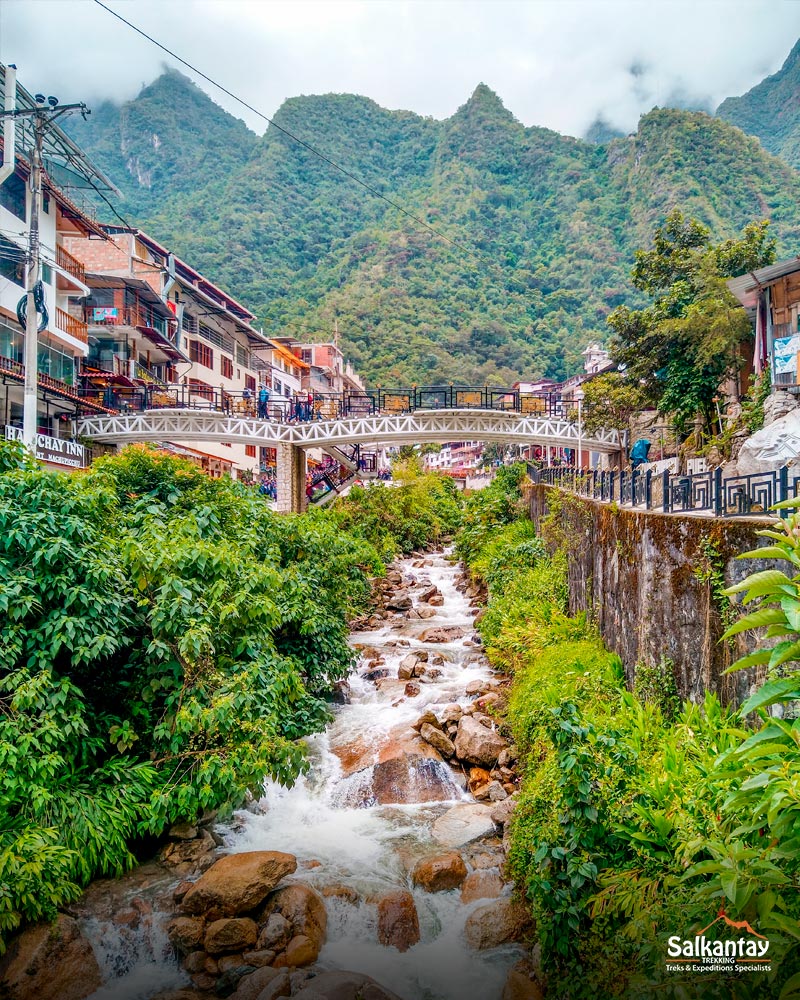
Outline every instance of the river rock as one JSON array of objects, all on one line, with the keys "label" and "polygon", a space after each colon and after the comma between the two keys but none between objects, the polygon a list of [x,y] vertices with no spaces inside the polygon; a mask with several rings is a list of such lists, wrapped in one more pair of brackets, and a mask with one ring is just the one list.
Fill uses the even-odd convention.
[{"label": "river rock", "polygon": [[278,951],[285,947],[292,935],[291,923],[280,913],[271,913],[259,934],[258,941],[258,948],[262,950],[267,949]]},{"label": "river rock", "polygon": [[13,940],[0,961],[0,996],[7,1000],[82,1000],[100,987],[102,980],[101,972],[89,941],[82,934],[76,920],[60,913],[52,925],[37,925],[26,930]]},{"label": "river rock", "polygon": [[444,603],[444,597],[440,594],[435,594],[429,598],[428,603],[431,607],[442,606]]},{"label": "river rock", "polygon": [[448,769],[434,749],[430,748],[435,757],[414,753],[404,753],[399,756],[377,763],[373,768],[371,785],[362,801],[372,798],[379,804],[410,804],[435,801],[446,801],[454,797],[455,786]]},{"label": "river rock", "polygon": [[480,793],[487,788],[491,780],[489,771],[480,767],[474,766],[469,769],[468,778],[468,787],[471,793],[478,798],[486,797]]},{"label": "river rock", "polygon": [[467,876],[467,869],[462,857],[457,851],[449,851],[429,858],[423,859],[416,865],[412,873],[412,882],[430,892],[447,891],[458,887]]},{"label": "river rock", "polygon": [[397,890],[384,895],[378,902],[378,939],[381,944],[395,947],[401,952],[405,952],[420,940],[420,932],[418,916],[413,897],[407,890]]},{"label": "river rock", "polygon": [[481,695],[487,690],[487,683],[479,679],[475,679],[467,684],[465,688],[465,693],[470,696]]},{"label": "river rock", "polygon": [[270,949],[259,949],[254,951],[245,952],[242,956],[243,961],[248,965],[252,967],[259,968],[273,965],[276,956],[276,952]]},{"label": "river rock", "polygon": [[467,942],[473,949],[480,950],[497,947],[506,943],[519,940],[531,926],[530,916],[522,903],[505,897],[480,907],[471,913],[466,922],[464,932]]},{"label": "river rock", "polygon": [[454,641],[463,637],[465,633],[463,629],[457,626],[438,626],[426,629],[421,633],[420,638],[422,642],[439,643],[449,643]]},{"label": "river rock", "polygon": [[461,887],[461,901],[466,904],[481,899],[492,899],[499,898],[504,888],[503,879],[495,872],[488,870],[477,870],[468,874]]},{"label": "river rock", "polygon": [[421,692],[420,682],[415,680],[410,680],[405,684],[404,691],[404,695],[409,698],[417,697]]},{"label": "river rock", "polygon": [[450,703],[445,705],[441,713],[441,721],[443,725],[450,722],[458,722],[463,714],[463,708],[457,703]]},{"label": "river rock", "polygon": [[167,934],[171,945],[182,955],[201,947],[205,932],[205,926],[202,919],[189,917],[177,917],[170,921],[167,927]]},{"label": "river rock", "polygon": [[370,670],[361,675],[364,680],[373,682],[389,676],[390,672],[388,668],[377,668]]},{"label": "river rock", "polygon": [[[305,965],[316,960],[325,938],[327,925],[327,914],[323,898],[312,888],[303,884],[294,884],[278,890],[267,902],[270,909],[278,911],[292,927],[293,936],[286,948],[286,957],[296,957],[296,961],[286,960],[285,965]],[[293,956],[288,956],[291,949]]]},{"label": "river rock", "polygon": [[398,996],[379,984],[370,977],[360,973],[335,970],[321,973],[313,978],[306,987],[294,995],[293,1000],[401,1000]]},{"label": "river rock", "polygon": [[258,929],[256,923],[248,918],[222,918],[212,922],[207,928],[204,940],[204,947],[209,954],[216,955],[233,952],[241,952],[255,945],[258,935]]},{"label": "river rock", "polygon": [[436,616],[436,612],[433,608],[429,607],[423,607],[418,610],[420,620],[421,619],[428,619]]},{"label": "river rock", "polygon": [[205,914],[211,921],[224,916],[232,916],[255,909],[285,876],[296,872],[297,860],[292,854],[270,851],[255,851],[229,855],[221,858],[203,874],[185,896],[182,905],[183,909],[190,914]]},{"label": "river rock", "polygon": [[418,658],[413,654],[407,654],[400,662],[398,668],[398,679],[403,680],[408,680],[414,677],[416,668],[419,662]]},{"label": "river rock", "polygon": [[488,785],[487,791],[490,802],[498,803],[503,801],[508,797],[508,793],[504,788],[501,782],[494,780]]},{"label": "river rock", "polygon": [[455,744],[439,729],[430,724],[424,723],[420,730],[420,736],[442,754],[445,758],[449,758],[453,756],[455,752]]},{"label": "river rock", "polygon": [[211,833],[204,829],[199,831],[199,835],[192,839],[184,840],[176,840],[166,844],[159,853],[159,859],[164,865],[174,868],[181,873],[188,873],[194,869],[216,849],[216,843]]},{"label": "river rock", "polygon": [[423,726],[427,724],[436,728],[440,728],[439,722],[436,715],[430,710],[426,710],[412,725],[412,728],[418,732],[420,732]]},{"label": "river rock", "polygon": [[461,759],[471,763],[490,768],[496,764],[499,754],[507,745],[507,741],[495,731],[487,729],[472,717],[462,715],[455,741],[456,754]]},{"label": "river rock", "polygon": [[509,822],[516,808],[518,800],[510,794],[506,799],[496,804],[491,811],[491,816],[494,822],[503,826]]},{"label": "river rock", "polygon": [[428,602],[432,597],[436,596],[440,593],[438,589],[434,584],[430,586],[426,586],[418,595],[419,600],[423,602]]},{"label": "river rock", "polygon": [[406,611],[412,607],[412,600],[407,591],[398,591],[386,601],[385,606],[387,610],[402,611]]},{"label": "river rock", "polygon": [[436,841],[446,847],[458,848],[482,837],[494,834],[495,827],[490,815],[490,808],[478,803],[465,803],[454,806],[436,820],[432,828],[433,837]]},{"label": "river rock", "polygon": [[543,1000],[544,996],[542,988],[532,972],[528,971],[526,967],[527,963],[523,961],[510,970],[505,984],[501,1000]]},{"label": "river rock", "polygon": [[191,840],[198,836],[198,826],[186,823],[172,825],[167,833],[170,838],[181,840]]},{"label": "river rock", "polygon": [[300,967],[309,965],[316,961],[320,950],[307,935],[297,935],[291,939],[284,952],[278,956],[273,964],[276,968],[283,967]]},{"label": "river rock", "polygon": [[243,977],[240,981],[235,991],[231,996],[230,1000],[259,1000],[262,993],[274,980],[286,974],[279,969],[268,967],[262,967]]}]

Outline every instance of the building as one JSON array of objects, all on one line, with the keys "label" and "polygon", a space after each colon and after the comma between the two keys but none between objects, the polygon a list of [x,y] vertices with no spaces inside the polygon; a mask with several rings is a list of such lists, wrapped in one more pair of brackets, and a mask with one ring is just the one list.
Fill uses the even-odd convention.
[{"label": "building", "polygon": [[791,259],[769,265],[728,281],[728,287],[749,314],[755,331],[755,344],[752,356],[745,359],[745,375],[755,371],[757,375],[768,368],[773,389],[783,389],[800,394],[800,368],[797,363],[800,352],[800,331],[798,327],[798,315],[800,311],[800,256]]},{"label": "building", "polygon": [[[42,210],[39,217],[41,274],[44,311],[39,312],[37,419],[37,455],[43,462],[66,469],[88,465],[89,452],[71,438],[74,417],[81,412],[107,410],[101,400],[82,400],[79,390],[81,366],[89,353],[88,327],[84,319],[82,301],[89,294],[83,264],[68,251],[70,239],[105,238],[102,229],[52,177],[61,175],[70,183],[114,188],[55,124],[50,124],[45,135]],[[31,165],[23,150],[29,150],[31,142],[30,119],[4,119],[3,164],[0,168],[0,387],[5,437],[22,439],[25,335],[16,310],[25,296],[30,228],[33,201],[29,182]],[[38,105],[32,96],[17,83],[13,67],[0,66],[0,84],[6,108],[31,109]],[[7,82],[10,94],[5,100]],[[69,174],[63,164],[70,163]]]},{"label": "building", "polygon": [[[85,389],[96,401],[117,409],[141,408],[160,401],[174,406],[180,397],[190,406],[206,406],[255,415],[259,385],[271,385],[272,367],[259,353],[270,348],[269,340],[253,326],[254,314],[146,233],[131,227],[104,226],[102,237],[74,238],[67,240],[70,252],[84,265],[88,294],[81,304],[88,333],[89,351],[80,375]],[[207,443],[200,452],[193,443],[176,441],[165,444],[199,463],[211,475],[254,475],[267,460],[255,445]]]}]

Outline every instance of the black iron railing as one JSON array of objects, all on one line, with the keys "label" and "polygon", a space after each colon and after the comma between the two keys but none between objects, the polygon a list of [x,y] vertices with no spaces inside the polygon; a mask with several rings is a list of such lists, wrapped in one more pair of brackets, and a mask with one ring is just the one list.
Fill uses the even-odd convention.
[{"label": "black iron railing", "polygon": [[768,515],[771,507],[776,503],[800,496],[800,477],[789,478],[787,468],[756,474],[724,477],[720,468],[702,473],[686,474],[632,470],[606,471],[569,468],[538,468],[530,464],[528,471],[532,481],[561,488],[596,500],[650,510],[704,513],[722,517],[757,515]]},{"label": "black iron railing", "polygon": [[[512,389],[447,385],[390,389],[378,388],[355,392],[331,393],[313,393],[310,401],[307,394],[293,400],[270,398],[267,417],[274,420],[328,420],[382,414],[399,414],[425,410],[450,409],[496,410],[546,417],[565,417],[569,404],[556,394],[521,393]],[[111,386],[104,390],[89,388],[81,390],[87,398],[124,412],[171,408],[212,410],[234,415],[261,417],[255,392],[232,392],[206,384],[176,385],[131,387]]]}]

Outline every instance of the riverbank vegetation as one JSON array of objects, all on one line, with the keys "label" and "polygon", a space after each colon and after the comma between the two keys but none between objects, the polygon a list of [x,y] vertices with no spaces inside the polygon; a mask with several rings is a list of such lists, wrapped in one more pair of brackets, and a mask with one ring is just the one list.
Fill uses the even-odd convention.
[{"label": "riverbank vegetation", "polygon": [[301,737],[321,729],[330,718],[325,698],[351,668],[353,653],[347,643],[349,618],[365,608],[371,580],[396,554],[435,544],[458,527],[462,501],[452,481],[406,469],[398,486],[357,489],[335,508],[296,516],[276,516],[254,491],[228,479],[212,480],[187,461],[144,447],[132,447],[75,475],[52,474],[25,459],[21,446],[0,441],[0,943],[22,923],[51,918],[95,876],[117,874],[148,853],[170,825],[233,809],[270,777],[289,785],[306,766]]},{"label": "riverbank vegetation", "polygon": [[347,616],[363,606],[369,592],[368,574],[381,566],[375,549],[319,511],[300,517],[276,517],[255,493],[227,479],[211,480],[189,463],[145,448],[128,448],[121,456],[97,461],[87,474],[55,475],[26,463],[16,445],[2,444],[0,484],[0,928],[1,937],[25,921],[49,918],[93,876],[118,873],[132,862],[134,853],[172,824],[235,806],[268,775],[288,784],[305,765],[298,737],[321,728],[328,717],[323,695],[350,669],[352,654],[347,642]]},{"label": "riverbank vegetation", "polygon": [[[792,684],[751,699],[739,713],[724,708],[709,694],[702,705],[680,704],[668,664],[642,668],[631,692],[618,657],[605,649],[590,620],[568,613],[565,553],[545,521],[541,528],[551,545],[536,537],[531,523],[510,516],[520,496],[521,471],[507,470],[502,478],[467,502],[460,550],[472,571],[487,581],[491,599],[479,626],[491,662],[514,677],[507,722],[521,752],[523,781],[512,829],[508,866],[534,917],[549,997],[577,1000],[581,998],[705,997],[719,1000],[800,996],[800,839],[798,835],[798,722],[763,718],[750,727],[744,716],[775,697],[788,698]],[[720,940],[743,932],[727,928],[721,915],[746,922],[770,941],[771,972],[736,975],[666,972],[667,937],[689,939],[720,918],[711,934]],[[754,585],[754,596],[768,594],[767,580]]]}]

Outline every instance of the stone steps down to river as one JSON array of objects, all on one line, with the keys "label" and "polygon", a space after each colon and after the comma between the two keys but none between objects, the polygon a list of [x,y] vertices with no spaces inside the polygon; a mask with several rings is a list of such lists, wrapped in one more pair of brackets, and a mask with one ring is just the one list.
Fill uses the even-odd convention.
[{"label": "stone steps down to river", "polygon": [[[516,753],[497,725],[506,701],[507,679],[493,675],[473,627],[483,596],[443,555],[418,555],[395,566],[377,587],[374,611],[359,622],[352,642],[362,655],[327,732],[307,740],[313,767],[291,790],[267,782],[264,797],[224,827],[202,824],[174,829],[158,860],[119,880],[94,883],[72,915],[60,918],[63,955],[42,930],[27,931],[10,961],[0,962],[0,994],[14,1000],[197,1000],[214,997],[261,1000],[284,996],[312,1000],[540,1000],[537,978],[518,944],[533,933],[504,876],[503,832],[516,804]],[[64,980],[54,993],[36,972],[45,960]]]}]

